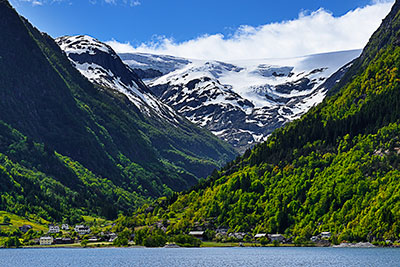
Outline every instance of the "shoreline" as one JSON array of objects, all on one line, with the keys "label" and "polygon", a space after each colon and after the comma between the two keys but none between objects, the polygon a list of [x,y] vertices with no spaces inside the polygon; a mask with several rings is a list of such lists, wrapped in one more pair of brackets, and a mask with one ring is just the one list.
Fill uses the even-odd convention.
[{"label": "shoreline", "polygon": [[[158,248],[164,248],[168,249],[181,248],[193,248],[197,249],[206,248],[280,248],[345,248],[361,248],[365,249],[376,248],[400,248],[399,246],[376,246],[371,244],[363,243],[342,243],[339,245],[322,246],[318,246],[318,244],[310,245],[303,245],[285,244],[281,244],[277,246],[272,244],[268,244],[264,246],[259,245],[261,244],[249,243],[242,243],[241,245],[238,243],[225,243],[209,242],[205,242],[199,247],[174,247],[170,248],[166,247],[155,247]],[[17,249],[113,249],[111,248],[117,249],[124,248],[128,249],[143,248],[147,248],[151,249],[153,247],[147,247],[141,246],[131,245],[120,247],[105,243],[97,243],[89,244],[84,247],[79,243],[75,243],[73,244],[47,245],[47,246],[36,245],[34,246],[22,246]],[[0,249],[15,249],[17,248],[10,248],[0,247]]]}]

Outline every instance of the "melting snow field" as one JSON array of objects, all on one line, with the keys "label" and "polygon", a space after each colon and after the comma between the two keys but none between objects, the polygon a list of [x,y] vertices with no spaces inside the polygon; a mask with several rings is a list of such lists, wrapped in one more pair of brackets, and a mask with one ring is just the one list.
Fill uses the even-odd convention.
[{"label": "melting snow field", "polygon": [[[337,52],[282,59],[259,59],[224,62],[216,61],[175,58],[174,64],[174,57],[145,54],[123,54],[128,60],[123,61],[134,68],[159,70],[163,75],[154,79],[146,81],[150,88],[164,88],[159,97],[193,122],[212,131],[216,135],[238,146],[243,146],[243,136],[246,136],[247,146],[265,140],[273,129],[300,117],[312,107],[322,102],[326,95],[325,81],[345,65],[360,55],[361,50]],[[227,113],[231,117],[223,119],[219,113]],[[241,111],[245,116],[240,115]]]},{"label": "melting snow field", "polygon": [[[288,122],[299,118],[312,107],[322,102],[327,92],[342,76],[345,72],[344,66],[360,55],[361,50],[343,51],[292,58],[276,59],[256,59],[225,62],[210,60],[197,60],[139,53],[133,54],[120,54],[123,64],[111,47],[91,37],[82,35],[61,37],[56,40],[77,69],[92,82],[118,91],[124,94],[145,114],[165,119],[178,126],[181,114],[192,122],[211,131],[216,135],[230,143],[241,151],[250,147],[256,143],[266,140],[272,131]],[[145,81],[154,94],[145,88],[132,69],[152,72],[160,76]]]}]

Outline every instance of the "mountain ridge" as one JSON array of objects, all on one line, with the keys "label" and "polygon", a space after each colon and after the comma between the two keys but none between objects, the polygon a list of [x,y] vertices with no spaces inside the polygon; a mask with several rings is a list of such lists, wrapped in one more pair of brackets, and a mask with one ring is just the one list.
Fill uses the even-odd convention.
[{"label": "mountain ridge", "polygon": [[32,214],[51,220],[61,221],[77,215],[94,214],[114,219],[119,212],[126,213],[152,198],[171,193],[172,190],[183,190],[228,160],[237,156],[232,148],[225,144],[208,132],[185,122],[178,129],[166,121],[154,120],[146,116],[124,94],[106,87],[92,84],[75,68],[52,38],[36,29],[25,19],[19,16],[7,1],[0,1],[0,32],[4,38],[0,44],[0,125],[1,180],[9,186],[0,188],[1,208],[21,215]]},{"label": "mountain ridge", "polygon": [[[266,142],[259,144],[190,190],[173,196],[166,200],[161,199],[153,205],[152,222],[168,218],[169,222],[164,226],[169,234],[183,233],[192,230],[205,230],[211,234],[218,229],[228,229],[228,232],[279,233],[296,244],[309,243],[312,236],[316,237],[322,232],[332,232],[331,243],[349,242],[398,240],[400,236],[400,186],[400,142],[399,138],[400,122],[400,47],[397,42],[400,31],[400,1],[396,1],[390,13],[371,38],[360,58],[356,59],[342,79],[334,88],[330,96],[299,119],[273,132]],[[144,209],[140,209],[133,217],[121,219],[121,223],[138,226],[151,224],[143,216]]]},{"label": "mountain ridge", "polygon": [[[334,82],[324,83],[330,76],[335,74],[338,81],[347,69],[342,67],[359,55],[360,49],[340,52],[319,54],[302,57],[281,59],[265,59],[227,62],[185,59],[168,56],[145,54],[120,54],[123,61],[133,69],[143,71],[142,76],[151,77],[145,80],[153,92],[164,102],[185,116],[192,122],[211,131],[222,139],[228,142],[242,153],[250,147],[265,140],[272,131],[299,117],[315,104],[321,101]],[[156,70],[159,77],[151,76]]]}]

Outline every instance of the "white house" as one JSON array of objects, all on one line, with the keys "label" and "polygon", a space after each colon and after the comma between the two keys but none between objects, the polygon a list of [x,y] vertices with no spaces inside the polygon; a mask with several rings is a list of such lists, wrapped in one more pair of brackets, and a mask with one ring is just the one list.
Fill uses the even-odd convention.
[{"label": "white house", "polygon": [[190,231],[189,234],[190,235],[195,237],[201,240],[203,239],[204,231]]},{"label": "white house", "polygon": [[64,230],[69,230],[69,225],[67,224],[62,224],[62,225],[61,229]]},{"label": "white house", "polygon": [[49,225],[49,229],[48,233],[59,233],[60,231],[60,227],[55,225]]},{"label": "white house", "polygon": [[254,238],[256,239],[264,237],[268,236],[267,235],[266,233],[259,233],[255,235]]},{"label": "white house", "polygon": [[331,236],[331,232],[321,232],[321,234],[320,234],[322,239],[329,239]]},{"label": "white house", "polygon": [[81,235],[89,234],[91,232],[90,227],[82,225],[76,225],[74,230],[76,230],[74,231]]},{"label": "white house", "polygon": [[229,233],[228,237],[233,237],[239,240],[243,240],[246,235],[246,233],[240,232],[236,232],[234,233]]},{"label": "white house", "polygon": [[40,245],[52,245],[54,240],[53,241],[53,237],[49,236],[44,236],[46,237],[41,237],[39,241],[40,243]]},{"label": "white house", "polygon": [[88,239],[88,242],[97,242],[100,240],[96,237],[92,237]]},{"label": "white house", "polygon": [[109,242],[114,242],[114,240],[118,238],[118,235],[116,233],[112,233],[108,236],[110,236]]}]

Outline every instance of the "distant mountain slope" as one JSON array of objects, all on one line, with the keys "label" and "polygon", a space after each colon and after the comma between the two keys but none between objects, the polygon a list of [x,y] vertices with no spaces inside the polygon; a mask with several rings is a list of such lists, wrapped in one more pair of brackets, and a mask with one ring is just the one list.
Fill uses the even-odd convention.
[{"label": "distant mountain slope", "polygon": [[[273,130],[281,127],[286,123],[298,118],[306,112],[313,106],[321,102],[330,88],[336,84],[348,68],[347,64],[360,55],[361,50],[354,50],[287,59],[267,59],[240,61],[227,63],[216,61],[188,60],[166,56],[162,56],[146,54],[121,54],[122,60],[132,68],[145,71],[156,70],[163,74],[159,77],[151,77],[146,81],[150,88],[158,97],[184,115],[191,121],[209,130],[238,149],[242,152],[249,147],[266,140]],[[335,73],[335,81],[326,80]]]},{"label": "distant mountain slope", "polygon": [[140,72],[144,77],[142,78],[156,78],[182,68],[186,66],[192,62],[187,59],[170,56],[164,55],[157,55],[142,53],[133,53],[135,54],[127,53],[118,54],[126,65],[130,66],[135,72]]},{"label": "distant mountain slope", "polygon": [[142,113],[149,117],[155,118],[161,121],[168,121],[175,126],[179,128],[180,124],[187,125],[185,119],[179,115],[171,108],[157,98],[142,81],[134,71],[125,65],[111,47],[89,36],[68,36],[57,38],[56,41],[62,50],[65,51],[68,57],[80,73],[93,83],[100,86],[110,88],[119,92],[127,96],[130,101],[139,108]]},{"label": "distant mountain slope", "polygon": [[[89,212],[108,217],[116,216],[117,212],[127,212],[148,198],[160,196],[173,190],[181,190],[187,188],[235,155],[233,149],[208,132],[200,129],[185,120],[179,122],[179,128],[167,120],[154,119],[146,114],[124,94],[112,88],[92,84],[76,70],[55,42],[45,34],[41,33],[14,11],[7,1],[1,0],[0,5],[0,78],[0,121],[2,125],[0,133],[0,152],[5,160],[0,164],[2,169],[8,171],[2,177],[2,183],[11,185],[0,190],[2,207],[16,213],[41,209],[45,216],[59,219],[78,210],[82,213]],[[135,77],[136,89],[145,92],[147,87],[129,70],[125,75]],[[19,175],[18,169],[29,172],[33,175]],[[52,196],[58,199],[66,192],[66,198],[51,202]],[[26,185],[29,181],[37,187]]]},{"label": "distant mountain slope", "polygon": [[400,79],[400,1],[396,1],[390,13],[384,20],[381,26],[374,34],[360,56],[323,102],[310,110],[301,118],[273,132],[266,142],[258,145],[233,162],[229,163],[220,171],[215,173],[206,181],[184,194],[178,194],[155,205],[153,216],[147,220],[142,216],[136,216],[135,226],[168,218],[167,232],[177,233],[195,229],[215,229],[219,227],[228,228],[233,232],[250,231],[254,233],[282,233],[296,243],[308,242],[311,236],[327,231],[332,232],[332,242],[387,241],[399,240],[400,236]]},{"label": "distant mountain slope", "polygon": [[[66,52],[68,57],[77,70],[94,84],[122,93],[139,109],[143,116],[144,121],[159,130],[165,133],[164,140],[154,140],[155,148],[159,150],[160,155],[173,164],[177,165],[199,177],[206,177],[215,167],[219,166],[235,154],[229,146],[220,141],[207,131],[200,129],[188,121],[174,110],[157,98],[153,94],[132,69],[125,65],[111,47],[89,36],[67,36],[56,39],[57,44]],[[192,143],[186,144],[182,142],[185,137],[193,138]],[[220,145],[223,153],[219,153],[213,146]],[[207,146],[198,146],[197,139],[204,139],[200,142]],[[171,141],[173,149],[169,146]],[[151,132],[147,134],[151,138]],[[173,139],[169,141],[168,138]]]}]

